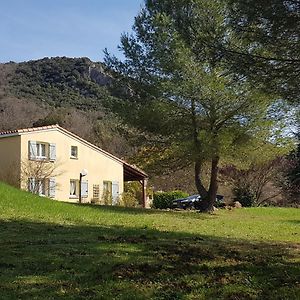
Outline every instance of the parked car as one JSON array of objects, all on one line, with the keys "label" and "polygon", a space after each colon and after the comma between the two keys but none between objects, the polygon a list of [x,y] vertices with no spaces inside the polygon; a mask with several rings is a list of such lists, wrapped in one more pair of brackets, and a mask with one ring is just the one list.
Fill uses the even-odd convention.
[{"label": "parked car", "polygon": [[[201,196],[198,194],[194,195],[192,195],[185,198],[182,198],[174,200],[172,204],[172,208],[191,209],[198,209],[199,205],[201,201]],[[221,207],[225,206],[224,197],[223,195],[217,195],[216,198],[215,207]]]},{"label": "parked car", "polygon": [[201,198],[200,195],[192,195],[185,198],[182,198],[174,200],[172,204],[172,208],[190,209],[195,208],[195,202],[199,202]]}]

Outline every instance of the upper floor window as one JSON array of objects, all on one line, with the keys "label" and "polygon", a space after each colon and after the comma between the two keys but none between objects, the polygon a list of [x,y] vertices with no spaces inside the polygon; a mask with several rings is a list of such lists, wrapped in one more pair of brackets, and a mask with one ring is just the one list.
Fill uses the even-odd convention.
[{"label": "upper floor window", "polygon": [[46,151],[46,145],[45,143],[41,143],[37,142],[36,145],[36,153],[37,153],[36,157],[39,158],[45,159],[47,158]]},{"label": "upper floor window", "polygon": [[78,147],[76,146],[71,146],[71,158],[78,158]]},{"label": "upper floor window", "polygon": [[56,159],[56,144],[37,141],[29,141],[29,148],[28,152],[29,156],[29,159],[34,160],[46,160],[55,161]]}]

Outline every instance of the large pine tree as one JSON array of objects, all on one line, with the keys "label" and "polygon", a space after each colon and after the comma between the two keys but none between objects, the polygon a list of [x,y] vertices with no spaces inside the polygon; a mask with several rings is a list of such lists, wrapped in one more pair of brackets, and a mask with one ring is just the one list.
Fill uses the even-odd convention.
[{"label": "large pine tree", "polygon": [[[105,63],[120,75],[120,80],[127,83],[126,96],[129,100],[130,115],[125,114],[126,120],[158,137],[156,147],[164,146],[164,151],[157,158],[162,160],[168,157],[176,155],[175,163],[194,163],[196,187],[203,200],[201,210],[211,211],[215,202],[218,185],[218,172],[219,164],[226,161],[245,160],[254,148],[261,147],[269,140],[273,123],[270,109],[274,101],[271,95],[262,94],[258,89],[253,89],[247,80],[228,67],[228,61],[224,60],[225,54],[224,50],[227,45],[237,43],[227,16],[227,8],[223,1],[181,0],[148,0],[135,20],[132,34],[123,34],[121,40],[121,47],[125,57],[124,62],[107,54]],[[209,184],[205,184],[202,175],[202,168],[207,162],[210,166]],[[122,110],[125,102],[117,104],[121,114],[129,110]]]}]

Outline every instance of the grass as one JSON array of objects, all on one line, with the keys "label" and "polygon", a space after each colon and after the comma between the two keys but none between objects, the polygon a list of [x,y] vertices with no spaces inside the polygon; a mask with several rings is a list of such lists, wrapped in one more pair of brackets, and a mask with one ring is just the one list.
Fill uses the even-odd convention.
[{"label": "grass", "polygon": [[299,232],[300,216],[298,209],[279,208],[239,209],[230,211],[220,210],[215,215],[204,215],[193,212],[166,212],[150,210],[68,204],[38,197],[12,188],[0,183],[0,299],[300,299]]}]

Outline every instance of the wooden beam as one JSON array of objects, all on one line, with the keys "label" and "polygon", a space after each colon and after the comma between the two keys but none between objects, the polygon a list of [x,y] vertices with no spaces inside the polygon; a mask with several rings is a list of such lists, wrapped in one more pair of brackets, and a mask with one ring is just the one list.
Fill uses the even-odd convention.
[{"label": "wooden beam", "polygon": [[143,208],[147,208],[147,179],[143,179],[142,182],[142,190],[143,204]]}]

